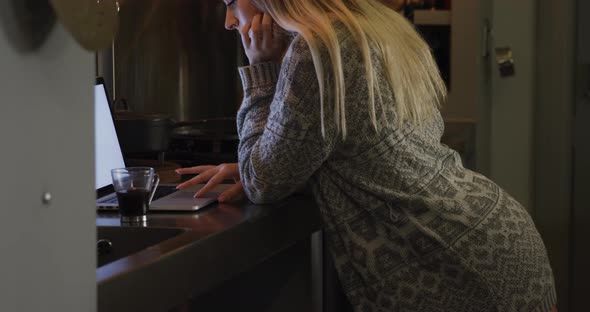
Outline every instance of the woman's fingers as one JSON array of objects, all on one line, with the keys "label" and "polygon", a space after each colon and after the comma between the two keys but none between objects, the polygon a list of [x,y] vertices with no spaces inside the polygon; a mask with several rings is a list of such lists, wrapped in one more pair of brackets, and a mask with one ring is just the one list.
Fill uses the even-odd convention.
[{"label": "woman's fingers", "polygon": [[272,18],[269,13],[264,13],[261,22],[261,26],[263,41],[263,45],[266,46],[273,40],[272,26],[273,22]]},{"label": "woman's fingers", "polygon": [[187,168],[181,168],[174,171],[178,174],[199,174],[208,170],[215,168],[217,166],[210,165],[207,165],[203,166],[198,166]]},{"label": "woman's fingers", "polygon": [[250,32],[252,24],[253,23],[247,23],[240,29],[240,33],[242,41],[243,46],[246,50],[250,48],[251,44]]},{"label": "woman's fingers", "polygon": [[[191,173],[198,173],[198,175],[185,182],[178,185],[176,189],[185,189],[189,187],[207,182],[204,186],[195,193],[194,197],[200,197],[207,193],[216,186],[221,183],[226,179],[230,179],[239,180],[239,165],[236,163],[225,163],[217,166],[199,166],[188,168],[179,169],[175,171],[180,174]],[[229,193],[233,195],[233,192]]]},{"label": "woman's fingers", "polygon": [[204,172],[203,172],[197,176],[192,178],[189,180],[180,184],[175,188],[179,189],[185,189],[194,185],[203,183],[208,180],[218,172],[218,171],[217,167],[215,167],[211,169]]},{"label": "woman's fingers", "polygon": [[225,178],[225,176],[223,172],[219,171],[214,176],[210,178],[206,185],[202,187],[199,191],[197,191],[194,197],[199,197],[205,194],[206,194],[213,188],[222,182]]},{"label": "woman's fingers", "polygon": [[259,13],[254,16],[250,22],[240,29],[240,32],[244,48],[251,65],[266,62],[281,62],[284,53],[286,49],[286,38],[282,35],[281,28],[273,19],[269,13]]},{"label": "woman's fingers", "polygon": [[245,193],[243,187],[242,182],[239,182],[224,192],[218,197],[218,201],[221,202],[231,202],[239,200],[243,198],[244,198]]},{"label": "woman's fingers", "polygon": [[249,33],[250,38],[251,42],[251,45],[258,48],[259,47],[261,42],[262,42],[262,14],[256,14],[253,18],[251,23],[251,27]]}]

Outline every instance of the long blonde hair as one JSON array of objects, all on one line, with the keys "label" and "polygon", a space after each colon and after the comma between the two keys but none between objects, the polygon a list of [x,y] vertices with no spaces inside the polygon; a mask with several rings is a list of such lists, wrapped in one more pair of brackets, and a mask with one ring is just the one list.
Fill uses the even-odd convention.
[{"label": "long blonde hair", "polygon": [[345,139],[347,133],[345,103],[345,84],[342,63],[340,44],[333,22],[338,21],[344,24],[360,48],[366,73],[369,95],[369,112],[373,126],[377,131],[377,119],[375,111],[375,96],[381,96],[381,91],[377,82],[377,72],[371,58],[371,45],[382,61],[385,73],[394,95],[396,123],[408,123],[418,125],[432,116],[446,96],[446,89],[428,45],[404,17],[377,0],[253,0],[256,6],[263,11],[268,12],[278,25],[286,30],[300,34],[306,41],[310,49],[320,89],[321,129],[325,136],[324,113],[327,74],[320,56],[320,50],[327,51],[333,73],[334,80],[331,84],[334,90],[329,90],[334,104],[334,118],[337,129]]}]

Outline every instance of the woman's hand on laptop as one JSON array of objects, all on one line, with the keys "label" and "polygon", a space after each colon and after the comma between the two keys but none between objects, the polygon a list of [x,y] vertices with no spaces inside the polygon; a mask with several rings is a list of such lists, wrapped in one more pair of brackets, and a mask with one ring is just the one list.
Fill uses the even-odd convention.
[{"label": "woman's hand on laptop", "polygon": [[241,181],[240,182],[239,168],[237,163],[229,163],[227,164],[222,164],[217,166],[209,165],[177,169],[175,172],[179,174],[198,174],[198,175],[178,185],[176,189],[185,189],[198,184],[207,183],[198,191],[197,191],[194,197],[199,197],[204,195],[213,189],[213,188],[227,179],[233,179],[236,183],[218,196],[218,202],[232,202],[240,200],[245,197],[245,193]]}]

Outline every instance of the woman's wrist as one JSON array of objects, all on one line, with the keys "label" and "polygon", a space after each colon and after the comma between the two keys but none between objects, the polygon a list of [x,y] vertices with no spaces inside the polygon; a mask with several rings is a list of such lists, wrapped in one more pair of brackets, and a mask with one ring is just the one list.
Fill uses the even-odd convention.
[{"label": "woman's wrist", "polygon": [[275,62],[261,62],[263,63],[252,64],[248,66],[244,66],[239,68],[240,75],[244,89],[266,86],[271,85],[275,85],[278,80],[279,73],[281,67],[279,63]]}]

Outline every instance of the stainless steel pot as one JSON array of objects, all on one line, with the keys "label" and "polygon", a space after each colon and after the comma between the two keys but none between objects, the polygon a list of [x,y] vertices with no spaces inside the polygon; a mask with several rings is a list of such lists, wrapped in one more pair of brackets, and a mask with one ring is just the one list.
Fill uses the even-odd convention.
[{"label": "stainless steel pot", "polygon": [[213,141],[216,140],[225,141],[238,140],[236,125],[236,119],[232,117],[222,117],[220,118],[213,118],[184,122],[179,122],[175,124],[172,135],[176,137],[189,137],[198,139],[200,138]]},{"label": "stainless steel pot", "polygon": [[159,153],[167,151],[169,144],[171,132],[174,126],[174,122],[168,115],[149,113],[125,112],[118,112],[114,114],[115,124],[122,149],[124,154],[135,153]]}]

